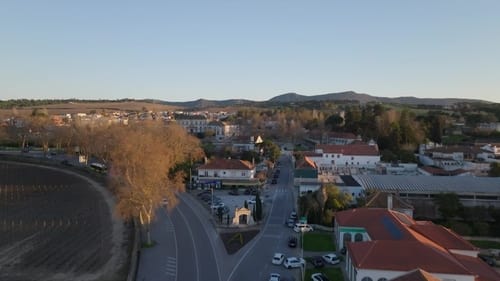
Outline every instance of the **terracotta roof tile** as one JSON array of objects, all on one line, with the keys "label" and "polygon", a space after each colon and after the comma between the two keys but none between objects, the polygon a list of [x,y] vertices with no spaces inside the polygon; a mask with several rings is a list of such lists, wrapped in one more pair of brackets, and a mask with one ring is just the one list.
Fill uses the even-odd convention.
[{"label": "terracotta roof tile", "polygon": [[429,273],[424,270],[419,269],[415,269],[415,270],[395,278],[391,279],[391,281],[440,281],[442,280],[435,277]]},{"label": "terracotta roof tile", "polygon": [[447,273],[468,275],[470,272],[447,252],[435,248],[418,241],[410,241],[406,240],[402,241],[392,240],[379,240],[377,241],[355,242],[347,243],[347,248],[350,255],[357,268],[402,271],[408,271],[416,268],[420,268],[432,273]]},{"label": "terracotta roof tile", "polygon": [[244,160],[230,159],[214,159],[208,163],[200,166],[198,169],[206,169],[219,170],[223,169],[230,170],[251,170],[255,167],[249,162]]},{"label": "terracotta roof tile", "polygon": [[480,259],[468,256],[455,254],[454,256],[473,274],[471,275],[476,275],[475,281],[496,281],[500,280],[500,274],[496,271],[490,266]]},{"label": "terracotta roof tile", "polygon": [[[407,228],[402,225],[399,218],[394,215],[395,211],[389,211],[388,209],[380,208],[358,208],[339,212],[336,214],[335,218],[339,225],[351,227],[364,227],[370,236],[372,240],[415,240]],[[412,219],[403,214],[397,213],[405,217],[409,223],[415,223]]]},{"label": "terracotta roof tile", "polygon": [[418,223],[409,227],[438,244],[447,249],[464,250],[474,251],[478,249],[469,242],[450,230],[442,226],[430,222],[426,223]]}]

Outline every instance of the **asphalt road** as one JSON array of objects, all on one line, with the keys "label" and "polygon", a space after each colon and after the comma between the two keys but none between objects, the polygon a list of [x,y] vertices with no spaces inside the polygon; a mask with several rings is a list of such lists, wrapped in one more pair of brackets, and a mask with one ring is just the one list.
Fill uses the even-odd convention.
[{"label": "asphalt road", "polygon": [[162,209],[157,213],[157,217],[152,226],[152,239],[157,243],[153,248],[142,249],[139,267],[137,277],[137,281],[166,281],[187,280],[198,281],[207,280],[220,281],[218,260],[215,256],[216,252],[212,243],[212,237],[207,230],[207,222],[202,222],[190,206],[181,199],[179,205],[168,214],[167,209]]},{"label": "asphalt road", "polygon": [[271,272],[276,273],[291,280],[300,280],[301,269],[287,269],[282,265],[273,265],[271,262],[274,253],[282,253],[287,257],[292,256],[301,257],[300,248],[290,249],[287,244],[289,236],[294,235],[298,237],[299,234],[294,233],[292,229],[285,226],[285,222],[291,211],[295,209],[295,203],[293,191],[293,184],[292,163],[283,157],[281,159],[281,171],[277,184],[271,186],[272,198],[273,202],[265,224],[261,232],[252,248],[248,250],[238,262],[234,269],[229,275],[227,280],[241,281],[252,280],[268,280]]}]

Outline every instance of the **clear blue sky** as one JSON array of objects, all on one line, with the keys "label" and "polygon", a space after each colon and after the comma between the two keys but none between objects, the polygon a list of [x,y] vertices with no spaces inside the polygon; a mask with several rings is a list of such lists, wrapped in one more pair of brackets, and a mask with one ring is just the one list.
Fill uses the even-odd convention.
[{"label": "clear blue sky", "polygon": [[213,99],[245,98],[255,100],[266,100],[280,94],[294,92],[305,95],[313,95],[351,90],[376,96],[396,96],[477,98],[500,103],[500,0],[472,0],[360,1],[226,0],[132,1],[0,0],[0,99],[27,98],[73,98],[90,99],[151,98],[172,101],[186,101],[200,98]]}]

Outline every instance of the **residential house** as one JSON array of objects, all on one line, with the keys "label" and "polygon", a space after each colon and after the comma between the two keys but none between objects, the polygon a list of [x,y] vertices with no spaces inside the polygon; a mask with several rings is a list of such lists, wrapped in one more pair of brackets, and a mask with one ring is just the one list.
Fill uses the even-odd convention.
[{"label": "residential house", "polygon": [[318,170],[316,164],[307,156],[302,159],[295,161],[294,180],[294,184],[298,189],[300,195],[303,195],[307,193],[316,191],[321,187],[321,183],[318,178]]},{"label": "residential house", "polygon": [[261,144],[264,140],[259,136],[236,136],[231,139],[232,146],[232,150],[235,152],[252,151],[256,151],[257,147],[256,146],[257,144]]},{"label": "residential house", "polygon": [[351,168],[360,169],[364,168],[367,169],[375,169],[376,165],[380,162],[380,153],[377,145],[373,142],[369,143],[340,145],[316,145],[314,154],[308,155],[316,164],[321,172],[326,171],[336,172],[340,169],[347,169]]},{"label": "residential house", "polygon": [[404,214],[393,210],[385,209],[362,208],[343,211],[336,213],[334,232],[336,241],[345,251],[345,271],[349,281],[378,281],[395,279],[410,274],[419,269],[440,280],[471,281],[489,281],[500,280],[500,275],[493,269],[478,257],[479,250],[460,236],[446,228],[428,221],[416,221]]},{"label": "residential house", "polygon": [[224,185],[229,186],[243,186],[258,185],[259,181],[255,178],[256,170],[255,165],[247,161],[235,159],[214,159],[207,163],[198,167],[198,183],[202,184],[207,183],[214,183],[219,187]]},{"label": "residential house", "polygon": [[201,114],[175,114],[175,119],[178,124],[187,130],[187,132],[194,134],[199,133],[203,133],[207,130],[208,121],[206,116]]},{"label": "residential house", "polygon": [[224,122],[218,121],[212,121],[207,124],[207,129],[213,131],[215,135],[216,140],[222,140],[226,138],[237,136],[239,135],[239,126],[237,125],[228,124]]}]

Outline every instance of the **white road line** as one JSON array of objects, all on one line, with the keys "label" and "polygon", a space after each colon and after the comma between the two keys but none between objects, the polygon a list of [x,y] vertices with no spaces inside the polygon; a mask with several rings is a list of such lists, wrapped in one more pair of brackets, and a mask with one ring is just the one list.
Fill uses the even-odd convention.
[{"label": "white road line", "polygon": [[171,276],[176,276],[177,274],[177,259],[174,257],[167,257],[167,262],[165,270],[165,274]]},{"label": "white road line", "polygon": [[194,237],[193,232],[186,217],[179,208],[177,210],[182,217],[186,225],[188,230],[191,237],[191,241],[193,245],[195,258],[196,274],[196,280],[199,281],[199,265],[200,259],[199,261],[198,255],[196,250],[196,246],[194,242]]},{"label": "white road line", "polygon": [[[177,277],[178,273],[177,270],[178,270],[177,266],[178,248],[175,230],[175,227],[169,215],[168,211],[166,211],[168,229],[170,229],[171,227],[172,230],[175,248],[175,258],[173,257],[169,257],[167,258],[168,260],[173,259],[175,259],[175,270],[175,274],[170,276],[174,276],[174,280],[177,281]],[[170,230],[166,230],[168,231]]]}]

